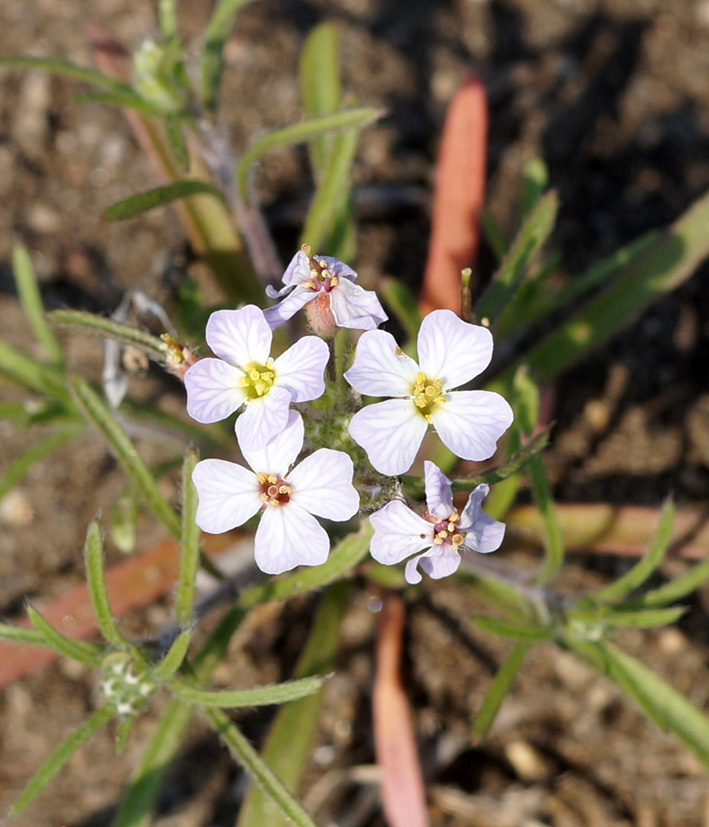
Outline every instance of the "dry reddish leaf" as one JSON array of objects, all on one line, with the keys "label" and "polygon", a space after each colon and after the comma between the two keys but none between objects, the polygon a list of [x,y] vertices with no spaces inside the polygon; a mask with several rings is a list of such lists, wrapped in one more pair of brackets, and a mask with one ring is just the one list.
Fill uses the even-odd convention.
[{"label": "dry reddish leaf", "polygon": [[430,246],[419,305],[422,315],[438,308],[460,310],[460,274],[462,269],[473,265],[480,237],[480,213],[484,204],[487,144],[487,98],[483,84],[477,76],[471,75],[456,93],[449,106],[440,147],[436,173]]}]

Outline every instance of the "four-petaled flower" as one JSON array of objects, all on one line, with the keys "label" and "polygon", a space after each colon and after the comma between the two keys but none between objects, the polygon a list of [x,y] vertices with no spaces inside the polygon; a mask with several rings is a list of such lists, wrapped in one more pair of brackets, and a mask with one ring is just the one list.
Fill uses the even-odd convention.
[{"label": "four-petaled flower", "polygon": [[221,459],[207,459],[197,463],[192,476],[199,498],[196,520],[199,527],[209,533],[222,533],[242,524],[258,512],[263,511],[255,536],[255,562],[266,574],[278,574],[300,565],[322,565],[329,555],[330,539],[313,515],[343,522],[353,517],[359,507],[359,496],[352,484],[353,462],[346,453],[326,448],[318,449],[289,471],[302,448],[304,436],[303,420],[297,412],[291,410],[286,428],[260,450],[241,450],[252,470]]},{"label": "four-petaled flower", "polygon": [[458,569],[461,559],[459,549],[464,548],[483,553],[491,552],[499,548],[505,533],[505,525],[484,513],[480,507],[489,490],[489,485],[479,484],[470,495],[461,513],[454,507],[450,480],[431,462],[425,461],[426,513],[421,517],[399,500],[393,500],[368,517],[375,531],[369,548],[375,560],[386,565],[396,564],[409,557],[405,570],[406,581],[411,584],[419,583],[422,578],[418,566],[436,580],[449,575]]},{"label": "four-petaled flower", "polygon": [[437,310],[424,317],[418,336],[419,364],[404,354],[390,333],[379,330],[366,331],[360,338],[352,368],[345,373],[346,380],[360,393],[373,396],[397,397],[365,407],[354,415],[349,426],[350,435],[365,449],[374,468],[386,475],[403,474],[411,467],[429,424],[433,426],[444,444],[462,459],[481,461],[493,456],[497,441],[513,421],[513,413],[508,403],[497,393],[486,391],[452,391],[482,373],[491,360],[493,343],[490,331],[483,327],[464,322],[449,310]]},{"label": "four-petaled flower", "polygon": [[272,329],[276,329],[295,314],[299,310],[307,305],[308,319],[313,330],[320,335],[331,336],[338,327],[362,330],[372,330],[388,318],[374,292],[365,290],[354,283],[357,275],[352,269],[336,258],[325,256],[311,256],[309,246],[304,245],[304,250],[299,251],[290,262],[282,278],[284,287],[278,291],[268,286],[265,291],[270,298],[281,298],[279,303],[265,310],[265,316]]},{"label": "four-petaled flower", "polygon": [[236,420],[236,434],[242,449],[253,450],[263,447],[286,427],[290,404],[317,399],[324,391],[324,372],[329,356],[329,349],[324,341],[314,336],[303,337],[275,360],[270,355],[272,332],[261,310],[251,304],[237,310],[220,310],[211,314],[206,327],[206,341],[218,358],[199,359],[186,373],[187,409],[190,416],[201,423],[211,423],[224,419],[243,405],[247,408]]}]

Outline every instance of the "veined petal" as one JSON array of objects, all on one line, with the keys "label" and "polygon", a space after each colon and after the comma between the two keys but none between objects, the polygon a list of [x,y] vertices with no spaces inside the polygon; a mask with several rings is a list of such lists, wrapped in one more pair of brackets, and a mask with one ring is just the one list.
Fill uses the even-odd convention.
[{"label": "veined petal", "polygon": [[373,558],[384,565],[392,565],[432,545],[433,539],[433,526],[399,500],[392,500],[382,508],[370,515],[369,519],[375,531],[370,544],[370,552]]},{"label": "veined petal", "polygon": [[400,397],[411,396],[419,368],[415,361],[402,352],[392,335],[382,330],[371,330],[365,332],[359,339],[353,365],[344,375],[351,386],[361,393],[372,396]]},{"label": "veined petal", "polygon": [[279,574],[292,569],[299,565],[316,566],[326,562],[330,547],[330,541],[326,532],[307,511],[292,501],[280,506],[266,508],[255,535],[255,561],[260,570],[268,574]]},{"label": "veined petal", "polygon": [[304,252],[298,251],[293,257],[286,268],[282,278],[282,283],[287,286],[294,284],[299,284],[310,279],[310,267],[308,258]]},{"label": "veined petal", "polygon": [[468,460],[481,461],[489,458],[495,453],[497,441],[513,421],[513,413],[510,406],[503,397],[496,393],[487,391],[456,391],[446,394],[446,403],[435,407],[431,414],[434,428],[445,445],[459,457]]},{"label": "veined petal", "polygon": [[345,278],[340,277],[340,281],[330,292],[330,307],[338,327],[360,330],[372,330],[388,319],[375,293],[364,289]]},{"label": "veined petal", "polygon": [[373,467],[383,474],[393,476],[405,473],[412,465],[427,428],[427,423],[423,416],[418,412],[410,399],[391,399],[362,408],[352,417],[348,429],[350,434],[357,443],[364,448]]},{"label": "veined petal", "polygon": [[275,360],[274,367],[275,376],[274,387],[282,386],[290,391],[293,402],[303,402],[316,399],[322,395],[325,389],[324,373],[329,357],[329,349],[325,341],[315,336],[306,336],[302,338]]},{"label": "veined petal", "polygon": [[347,521],[359,510],[359,496],[352,484],[353,472],[353,464],[351,458],[343,452],[325,448],[321,448],[306,458],[292,470],[285,480],[292,486],[291,502],[295,502],[312,514],[335,521]]},{"label": "veined petal", "polygon": [[474,489],[471,493],[461,516],[459,529],[465,533],[465,546],[474,551],[482,553],[487,553],[497,550],[503,541],[506,528],[505,524],[494,519],[482,511],[481,503],[489,491],[489,485],[481,484]]},{"label": "veined petal", "polygon": [[455,313],[446,309],[432,311],[423,319],[419,332],[417,342],[418,353],[421,370],[429,379],[442,379],[444,390],[459,387],[481,373],[488,365],[492,357],[493,345],[492,335],[487,328],[462,321]]},{"label": "veined petal", "polygon": [[454,511],[451,482],[434,463],[427,460],[424,462],[425,484],[427,510],[430,514],[442,520],[450,516]]},{"label": "veined petal", "polygon": [[460,565],[461,558],[459,553],[451,550],[443,554],[438,549],[428,551],[408,561],[405,570],[405,578],[408,583],[413,585],[421,582],[422,578],[416,567],[420,565],[421,569],[434,579],[440,579],[456,572]]},{"label": "veined petal", "polygon": [[266,320],[271,330],[275,330],[311,301],[318,295],[318,291],[303,287],[297,285],[294,290],[287,295],[277,304],[263,311]]},{"label": "veined petal", "polygon": [[218,310],[211,314],[206,327],[206,340],[214,353],[231,364],[241,367],[251,362],[263,365],[269,357],[272,338],[271,329],[266,321],[262,310],[254,305],[248,305],[236,310]]},{"label": "veined petal", "polygon": [[339,279],[346,279],[352,283],[357,277],[357,273],[345,263],[335,257],[327,256],[313,256],[319,262],[323,260],[327,263],[327,268],[331,274]]},{"label": "veined petal", "polygon": [[198,506],[196,514],[196,522],[201,529],[212,534],[222,533],[242,524],[258,512],[263,504],[259,496],[260,492],[256,476],[249,470],[234,463],[218,459],[206,459],[197,463],[191,476],[198,493]]},{"label": "veined petal", "polygon": [[192,418],[201,423],[212,423],[225,419],[245,402],[246,396],[243,390],[237,383],[244,374],[241,370],[220,359],[206,358],[198,361],[187,370],[184,380],[187,394],[187,411]]},{"label": "veined petal", "polygon": [[288,413],[287,423],[281,432],[261,448],[252,450],[241,448],[242,454],[247,462],[256,473],[275,474],[284,478],[295,461],[303,446],[304,438],[304,424],[301,416],[297,411],[291,410]]},{"label": "veined petal", "polygon": [[267,443],[283,431],[288,421],[289,407],[291,395],[287,389],[274,386],[263,396],[250,400],[242,414],[237,418],[235,430],[239,445],[243,452],[265,447]]}]

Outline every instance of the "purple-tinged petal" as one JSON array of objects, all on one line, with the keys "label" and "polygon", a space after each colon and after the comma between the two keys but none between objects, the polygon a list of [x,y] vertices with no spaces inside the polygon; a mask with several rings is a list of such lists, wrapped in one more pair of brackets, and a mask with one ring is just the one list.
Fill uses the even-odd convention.
[{"label": "purple-tinged petal", "polygon": [[282,283],[287,286],[294,284],[298,284],[311,279],[309,259],[304,252],[298,251],[290,261],[282,277]]},{"label": "purple-tinged petal", "polygon": [[369,519],[375,531],[370,544],[370,552],[373,558],[384,565],[394,565],[407,557],[431,546],[433,539],[433,526],[399,500],[392,500],[382,508],[370,515]]},{"label": "purple-tinged petal", "polygon": [[355,441],[364,448],[373,467],[381,473],[390,476],[406,473],[413,463],[427,428],[427,423],[423,416],[416,410],[411,399],[391,399],[362,408],[351,419],[348,430]]},{"label": "purple-tinged petal", "polygon": [[443,309],[431,312],[423,320],[419,331],[417,343],[419,362],[422,371],[429,379],[442,379],[444,390],[459,387],[481,373],[489,364],[492,356],[493,346],[492,334],[487,328],[462,321],[456,314],[449,310]]},{"label": "purple-tinged petal", "polygon": [[496,393],[487,391],[454,391],[446,394],[446,403],[435,407],[431,414],[434,428],[445,445],[459,457],[468,460],[481,461],[489,458],[495,453],[497,441],[513,422],[513,411],[503,397]]},{"label": "purple-tinged petal", "polygon": [[285,479],[292,487],[291,501],[296,503],[314,515],[336,521],[346,521],[355,515],[359,508],[359,496],[352,484],[353,472],[353,464],[351,458],[343,452],[322,448],[305,458]]},{"label": "purple-tinged petal", "polygon": [[255,475],[247,469],[234,463],[218,459],[208,459],[198,462],[191,477],[198,491],[198,506],[196,514],[197,525],[204,531],[214,534],[219,534],[241,525],[258,512],[262,505],[258,481]]},{"label": "purple-tinged petal", "polygon": [[327,533],[307,511],[292,501],[277,507],[267,507],[263,514],[255,535],[255,561],[260,570],[268,574],[279,574],[292,569],[299,565],[315,566],[325,563],[329,554],[330,542]]},{"label": "purple-tinged petal", "polygon": [[318,291],[303,287],[295,286],[297,287],[277,304],[263,311],[266,320],[271,330],[275,330],[287,321],[301,309],[318,295]]},{"label": "purple-tinged petal", "polygon": [[482,553],[487,553],[497,550],[503,541],[506,528],[505,524],[494,519],[482,511],[481,503],[489,491],[489,486],[484,483],[475,488],[469,497],[461,516],[459,530],[465,533],[465,546],[474,551]]},{"label": "purple-tinged petal", "polygon": [[248,305],[236,310],[218,310],[211,314],[206,327],[206,340],[212,350],[217,356],[238,367],[242,367],[251,362],[263,365],[269,357],[272,338],[271,329],[266,321],[262,310],[254,305]]},{"label": "purple-tinged petal", "polygon": [[243,390],[238,384],[239,379],[244,375],[242,371],[219,359],[206,358],[198,361],[187,370],[184,378],[187,395],[187,412],[192,418],[201,423],[212,423],[223,420],[244,404],[246,396]]},{"label": "purple-tinged petal", "polygon": [[346,279],[352,283],[357,277],[357,273],[345,263],[335,257],[327,256],[313,256],[319,262],[324,260],[327,264],[327,268],[331,274],[339,279]]},{"label": "purple-tinged petal", "polygon": [[253,470],[258,473],[274,474],[284,478],[295,461],[303,446],[304,438],[304,424],[301,416],[297,411],[289,410],[287,422],[282,431],[261,448],[252,450],[241,448],[244,458]]},{"label": "purple-tinged petal", "polygon": [[388,319],[374,291],[368,291],[346,279],[341,278],[339,282],[330,292],[330,307],[337,326],[357,330],[373,330]]},{"label": "purple-tinged petal", "polygon": [[408,561],[405,570],[405,578],[407,582],[413,585],[421,582],[422,578],[417,569],[417,565],[433,579],[440,579],[456,572],[460,565],[461,559],[459,553],[450,550],[446,553],[442,553],[437,549],[433,549]]},{"label": "purple-tinged petal", "polygon": [[351,386],[361,393],[372,396],[401,397],[412,395],[418,369],[416,362],[401,351],[392,335],[382,330],[371,330],[364,333],[358,342],[353,366],[344,375]]},{"label": "purple-tinged petal", "polygon": [[424,463],[426,501],[428,513],[442,520],[448,518],[455,510],[453,502],[451,482],[435,464],[427,460]]},{"label": "purple-tinged petal", "polygon": [[237,418],[235,427],[237,439],[242,451],[251,451],[264,447],[285,428],[288,421],[289,407],[291,400],[291,394],[287,389],[274,386],[263,396],[250,400],[242,414]]},{"label": "purple-tinged petal", "polygon": [[306,336],[302,338],[275,360],[274,367],[275,376],[274,387],[284,387],[291,392],[292,402],[303,402],[319,398],[325,390],[324,372],[329,358],[329,348],[323,340],[315,336]]}]

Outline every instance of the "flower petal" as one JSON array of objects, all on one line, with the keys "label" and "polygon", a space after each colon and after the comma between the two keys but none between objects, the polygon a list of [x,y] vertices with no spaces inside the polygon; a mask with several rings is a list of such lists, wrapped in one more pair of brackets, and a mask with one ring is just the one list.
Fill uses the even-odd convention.
[{"label": "flower petal", "polygon": [[298,286],[277,304],[263,311],[266,320],[271,330],[275,330],[287,321],[301,309],[318,295],[318,291],[308,288]]},{"label": "flower petal", "polygon": [[440,579],[456,572],[460,565],[461,558],[459,553],[451,550],[447,553],[443,554],[433,548],[430,552],[426,552],[408,561],[405,570],[405,580],[412,585],[421,582],[422,578],[417,569],[417,565],[433,579]]},{"label": "flower petal", "polygon": [[319,262],[324,260],[327,264],[327,268],[331,274],[339,279],[346,279],[352,283],[357,277],[357,273],[345,263],[335,257],[327,256],[315,256],[314,258]]},{"label": "flower petal", "polygon": [[298,251],[293,257],[286,268],[282,278],[282,283],[287,286],[294,284],[298,284],[311,279],[309,259],[304,252]]},{"label": "flower petal", "polygon": [[287,477],[287,482],[294,488],[290,499],[312,514],[335,521],[346,521],[355,515],[359,508],[359,496],[352,484],[353,472],[353,464],[351,459],[345,452],[322,448],[305,458]]},{"label": "flower petal", "polygon": [[424,464],[427,511],[432,515],[440,519],[444,519],[450,516],[454,511],[451,482],[434,463],[426,460]]},{"label": "flower petal", "polygon": [[434,527],[399,500],[392,500],[382,508],[370,515],[369,519],[375,531],[370,544],[370,552],[373,558],[384,565],[392,565],[432,545]]},{"label": "flower petal", "polygon": [[284,505],[266,508],[255,535],[255,561],[260,570],[268,574],[279,574],[292,569],[299,565],[316,566],[326,562],[330,547],[330,541],[327,533],[307,511],[292,501]]},{"label": "flower petal", "polygon": [[481,373],[488,365],[492,357],[493,345],[492,335],[487,328],[464,322],[452,311],[443,309],[431,312],[423,320],[419,331],[417,343],[419,362],[423,373],[430,379],[442,379],[444,390],[459,387]]},{"label": "flower petal", "polygon": [[352,417],[348,429],[351,436],[366,451],[372,466],[382,474],[393,476],[405,473],[412,465],[427,428],[427,422],[415,408],[411,399],[391,399],[362,408]]},{"label": "flower petal", "polygon": [[481,461],[489,458],[495,453],[497,441],[510,425],[513,419],[512,409],[503,397],[496,393],[487,391],[456,391],[446,394],[446,403],[435,407],[431,414],[434,428],[445,445],[459,457],[468,460]]},{"label": "flower petal", "polygon": [[236,310],[218,310],[211,314],[206,327],[206,340],[213,352],[218,356],[233,365],[242,367],[251,361],[263,365],[269,357],[272,338],[272,333],[261,309],[253,305],[248,305]]},{"label": "flower petal", "polygon": [[274,386],[263,396],[250,400],[242,414],[237,418],[235,427],[237,439],[242,452],[254,450],[265,447],[267,443],[283,431],[287,424],[291,394],[287,389]]},{"label": "flower petal", "polygon": [[482,553],[487,553],[497,550],[500,546],[503,540],[506,528],[505,524],[494,519],[482,511],[482,502],[489,492],[489,485],[481,484],[476,487],[470,495],[463,511],[459,525],[459,529],[465,533],[465,546],[474,551]]},{"label": "flower petal", "polygon": [[371,330],[364,333],[358,342],[353,366],[344,375],[351,386],[361,393],[373,396],[398,397],[411,396],[419,368],[415,361],[402,352],[392,335],[382,330]]},{"label": "flower petal", "polygon": [[345,278],[340,277],[340,281],[330,292],[330,307],[338,327],[360,330],[372,330],[388,319],[375,293],[364,289]]},{"label": "flower petal", "polygon": [[282,386],[290,391],[293,402],[303,402],[319,398],[325,390],[324,372],[329,358],[329,349],[325,341],[315,336],[306,336],[302,338],[275,360],[274,367],[275,376],[274,387]]},{"label": "flower petal", "polygon": [[198,462],[191,477],[198,491],[198,506],[196,516],[196,522],[201,529],[212,534],[222,533],[242,524],[255,514],[263,504],[259,497],[260,493],[257,478],[251,471],[237,464],[218,459],[208,459]]},{"label": "flower petal", "polygon": [[284,478],[295,461],[303,446],[304,436],[304,424],[301,416],[297,411],[289,410],[286,427],[262,448],[251,450],[241,448],[244,458],[256,473],[275,474]]},{"label": "flower petal", "polygon": [[212,423],[225,419],[245,403],[246,395],[237,382],[244,375],[242,371],[220,359],[212,358],[204,358],[192,365],[187,371],[184,379],[187,396],[187,411],[192,418],[201,423]]}]

